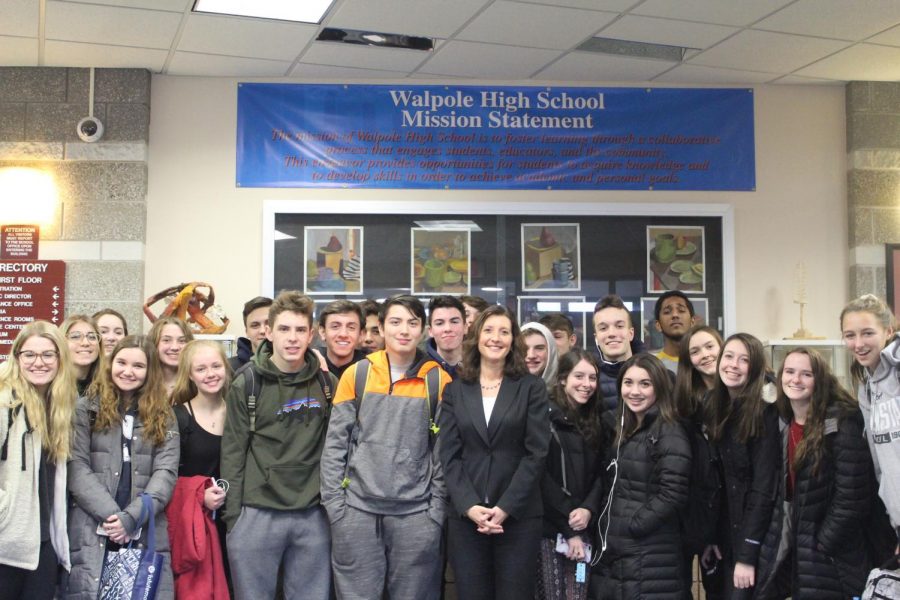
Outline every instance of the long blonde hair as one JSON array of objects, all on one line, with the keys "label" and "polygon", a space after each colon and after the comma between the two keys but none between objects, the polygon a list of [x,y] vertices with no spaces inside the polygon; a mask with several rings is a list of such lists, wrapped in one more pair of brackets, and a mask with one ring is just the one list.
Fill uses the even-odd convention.
[{"label": "long blonde hair", "polygon": [[232,370],[222,347],[219,343],[208,340],[192,340],[185,346],[180,355],[178,372],[171,399],[172,406],[182,404],[196,397],[199,392],[197,387],[191,378],[191,364],[198,350],[202,348],[208,348],[217,351],[225,367],[226,378],[219,396],[224,397],[233,374]]},{"label": "long blonde hair", "polygon": [[[47,452],[51,463],[62,464],[70,457],[74,411],[77,394],[76,379],[70,360],[67,342],[58,328],[50,322],[38,320],[26,325],[15,339],[7,361],[0,368],[0,389],[9,389],[12,395],[10,409],[23,405],[30,423],[40,436],[43,449]],[[35,388],[25,377],[19,365],[18,355],[26,340],[36,336],[51,340],[58,353],[58,371],[48,389],[47,398],[42,398]]]},{"label": "long blonde hair", "polygon": [[141,350],[145,355],[147,362],[147,374],[143,383],[134,393],[137,403],[139,416],[143,424],[144,437],[154,445],[158,446],[164,443],[168,426],[172,417],[172,413],[162,381],[162,374],[155,347],[146,336],[126,336],[118,342],[99,372],[91,389],[99,399],[99,409],[94,427],[94,431],[101,431],[119,425],[127,407],[121,403],[119,391],[112,379],[111,371],[118,353],[125,349],[134,348]]}]

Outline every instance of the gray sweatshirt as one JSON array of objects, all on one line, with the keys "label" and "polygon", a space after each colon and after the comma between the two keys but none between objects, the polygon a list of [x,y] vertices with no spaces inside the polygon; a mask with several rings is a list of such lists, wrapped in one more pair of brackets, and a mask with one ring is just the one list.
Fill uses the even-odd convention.
[{"label": "gray sweatshirt", "polygon": [[892,525],[896,528],[900,528],[900,337],[882,350],[880,363],[872,374],[859,386],[858,393],[859,404],[864,418],[867,438],[872,455],[879,484],[879,494],[887,509]]}]

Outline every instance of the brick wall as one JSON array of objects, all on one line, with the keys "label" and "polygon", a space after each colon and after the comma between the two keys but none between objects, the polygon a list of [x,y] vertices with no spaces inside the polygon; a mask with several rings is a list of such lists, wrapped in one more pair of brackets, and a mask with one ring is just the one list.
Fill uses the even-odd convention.
[{"label": "brick wall", "polygon": [[848,241],[850,253],[849,291],[852,298],[871,292],[884,299],[886,291],[884,243],[900,243],[900,83],[884,82],[851,82],[846,89],[848,170]]},{"label": "brick wall", "polygon": [[146,240],[147,155],[150,112],[150,72],[139,69],[96,69],[93,113],[106,127],[101,141],[84,144],[76,135],[76,123],[88,114],[89,69],[0,67],[0,166],[23,166],[39,168],[54,175],[61,199],[53,223],[41,226],[40,258],[66,260],[66,314],[91,313],[103,307],[111,307],[126,315],[130,332],[140,332],[144,320],[140,308],[144,298],[144,248]]}]

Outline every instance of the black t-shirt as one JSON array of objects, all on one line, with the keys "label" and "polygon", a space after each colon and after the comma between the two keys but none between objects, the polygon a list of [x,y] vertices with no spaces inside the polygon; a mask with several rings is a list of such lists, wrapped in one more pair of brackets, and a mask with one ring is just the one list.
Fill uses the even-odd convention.
[{"label": "black t-shirt", "polygon": [[178,476],[188,477],[200,475],[219,479],[220,469],[221,442],[222,436],[208,432],[196,422],[190,402],[175,406],[174,411],[178,422],[181,444],[181,451]]}]

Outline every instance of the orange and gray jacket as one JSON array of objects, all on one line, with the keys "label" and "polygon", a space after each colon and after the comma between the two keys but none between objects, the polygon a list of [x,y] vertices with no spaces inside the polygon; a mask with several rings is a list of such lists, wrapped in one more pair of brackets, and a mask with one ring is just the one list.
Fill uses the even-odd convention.
[{"label": "orange and gray jacket", "polygon": [[[404,515],[426,510],[435,522],[442,524],[445,514],[447,493],[439,461],[433,449],[432,417],[440,398],[428,398],[427,374],[436,368],[439,373],[439,397],[450,378],[437,363],[418,351],[412,365],[401,379],[391,382],[390,363],[385,350],[371,354],[345,371],[337,388],[321,461],[321,499],[333,523],[342,517],[345,505],[376,514]],[[363,361],[370,361],[364,389],[357,389],[357,370]]]}]

